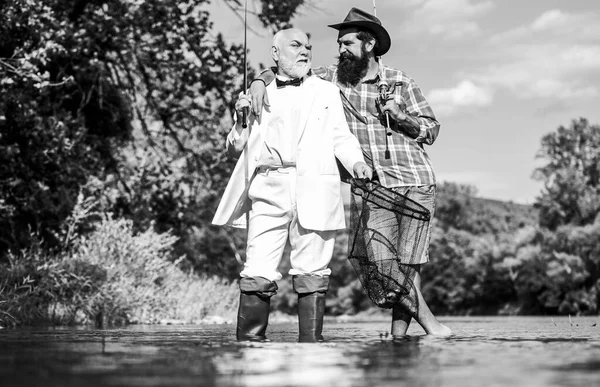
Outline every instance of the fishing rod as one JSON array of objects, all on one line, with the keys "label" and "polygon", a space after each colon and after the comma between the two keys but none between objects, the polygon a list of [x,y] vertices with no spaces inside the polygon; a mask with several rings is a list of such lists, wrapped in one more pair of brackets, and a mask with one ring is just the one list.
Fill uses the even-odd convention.
[{"label": "fishing rod", "polygon": [[[244,47],[243,64],[244,68],[243,75],[243,93],[246,94],[247,86],[247,0],[245,0],[244,11]],[[242,111],[242,128],[247,128],[248,124],[247,119],[248,112],[246,107]]]},{"label": "fishing rod", "polygon": [[[250,173],[249,173],[249,141],[251,128],[248,128],[248,108],[244,108],[242,109],[242,128],[248,128],[248,140],[246,144],[246,148],[244,152],[244,177],[245,177],[245,186],[248,187]],[[243,57],[244,72],[243,72],[243,92],[241,93],[246,94],[247,91],[247,0],[245,0],[245,4],[244,4],[244,56]],[[250,211],[248,210],[246,212],[245,220],[246,220],[246,233],[248,238],[248,231],[249,231],[249,213]]]},{"label": "fishing rod", "polygon": [[[376,56],[377,60],[379,64],[378,69],[379,76],[378,87],[380,102],[382,104],[386,103],[391,93],[390,91],[390,87],[385,78],[385,74],[384,69],[382,56]],[[385,143],[386,147],[384,155],[385,159],[390,159],[391,155],[389,150],[388,137],[392,135],[390,128],[390,124],[389,113],[387,110],[385,113],[386,126]],[[373,0],[373,8],[374,16],[377,17],[376,0]]]}]

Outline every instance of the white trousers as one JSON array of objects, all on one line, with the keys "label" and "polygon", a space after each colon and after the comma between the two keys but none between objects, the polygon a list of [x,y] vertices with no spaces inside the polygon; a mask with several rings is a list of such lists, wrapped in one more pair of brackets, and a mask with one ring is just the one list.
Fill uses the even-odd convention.
[{"label": "white trousers", "polygon": [[308,274],[320,276],[330,275],[331,271],[328,266],[333,254],[336,231],[317,231],[304,229],[299,223],[296,205],[296,168],[291,167],[270,170],[258,173],[254,178],[249,189],[248,195],[252,202],[252,207],[249,214],[248,236],[245,265],[240,277],[263,277],[271,281],[276,281],[283,278],[278,269],[288,238],[291,246],[290,262],[291,266],[289,274],[294,275],[304,275]]}]

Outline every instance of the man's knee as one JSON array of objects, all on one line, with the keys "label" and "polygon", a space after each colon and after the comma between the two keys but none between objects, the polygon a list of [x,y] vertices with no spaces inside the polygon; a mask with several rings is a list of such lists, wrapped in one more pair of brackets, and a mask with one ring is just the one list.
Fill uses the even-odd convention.
[{"label": "man's knee", "polygon": [[329,276],[321,276],[308,274],[306,275],[297,275],[293,276],[292,280],[293,290],[297,293],[301,294],[318,292],[322,293],[326,293],[328,289],[329,283]]},{"label": "man's knee", "polygon": [[258,295],[262,297],[270,297],[276,294],[278,288],[276,283],[265,278],[256,276],[257,277],[242,277],[239,282],[239,287],[241,292],[245,294],[254,294]]}]

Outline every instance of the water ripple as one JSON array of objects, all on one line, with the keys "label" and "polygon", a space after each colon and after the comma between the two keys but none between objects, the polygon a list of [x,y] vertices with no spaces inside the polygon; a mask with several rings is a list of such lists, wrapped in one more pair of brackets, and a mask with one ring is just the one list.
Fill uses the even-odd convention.
[{"label": "water ripple", "polygon": [[600,329],[595,325],[597,318],[578,318],[574,321],[561,318],[450,318],[442,322],[452,327],[455,335],[445,338],[429,336],[412,324],[407,337],[394,338],[388,334],[389,322],[347,323],[327,322],[324,331],[327,341],[323,343],[297,343],[297,327],[293,324],[270,325],[268,335],[271,341],[258,343],[239,343],[234,340],[234,326],[135,326],[122,329],[97,330],[91,329],[37,329],[5,330],[0,333],[0,378],[3,386],[20,385],[102,386],[107,385],[145,386],[152,385],[201,386],[293,386],[453,386],[600,386]]}]

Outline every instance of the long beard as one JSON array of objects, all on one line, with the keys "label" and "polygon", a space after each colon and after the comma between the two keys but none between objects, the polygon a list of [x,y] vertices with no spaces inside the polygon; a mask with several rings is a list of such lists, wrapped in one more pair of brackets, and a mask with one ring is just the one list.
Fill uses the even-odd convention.
[{"label": "long beard", "polygon": [[366,74],[369,66],[369,59],[364,50],[360,58],[348,52],[343,53],[339,58],[338,63],[338,78],[339,82],[346,86],[356,86]]}]

